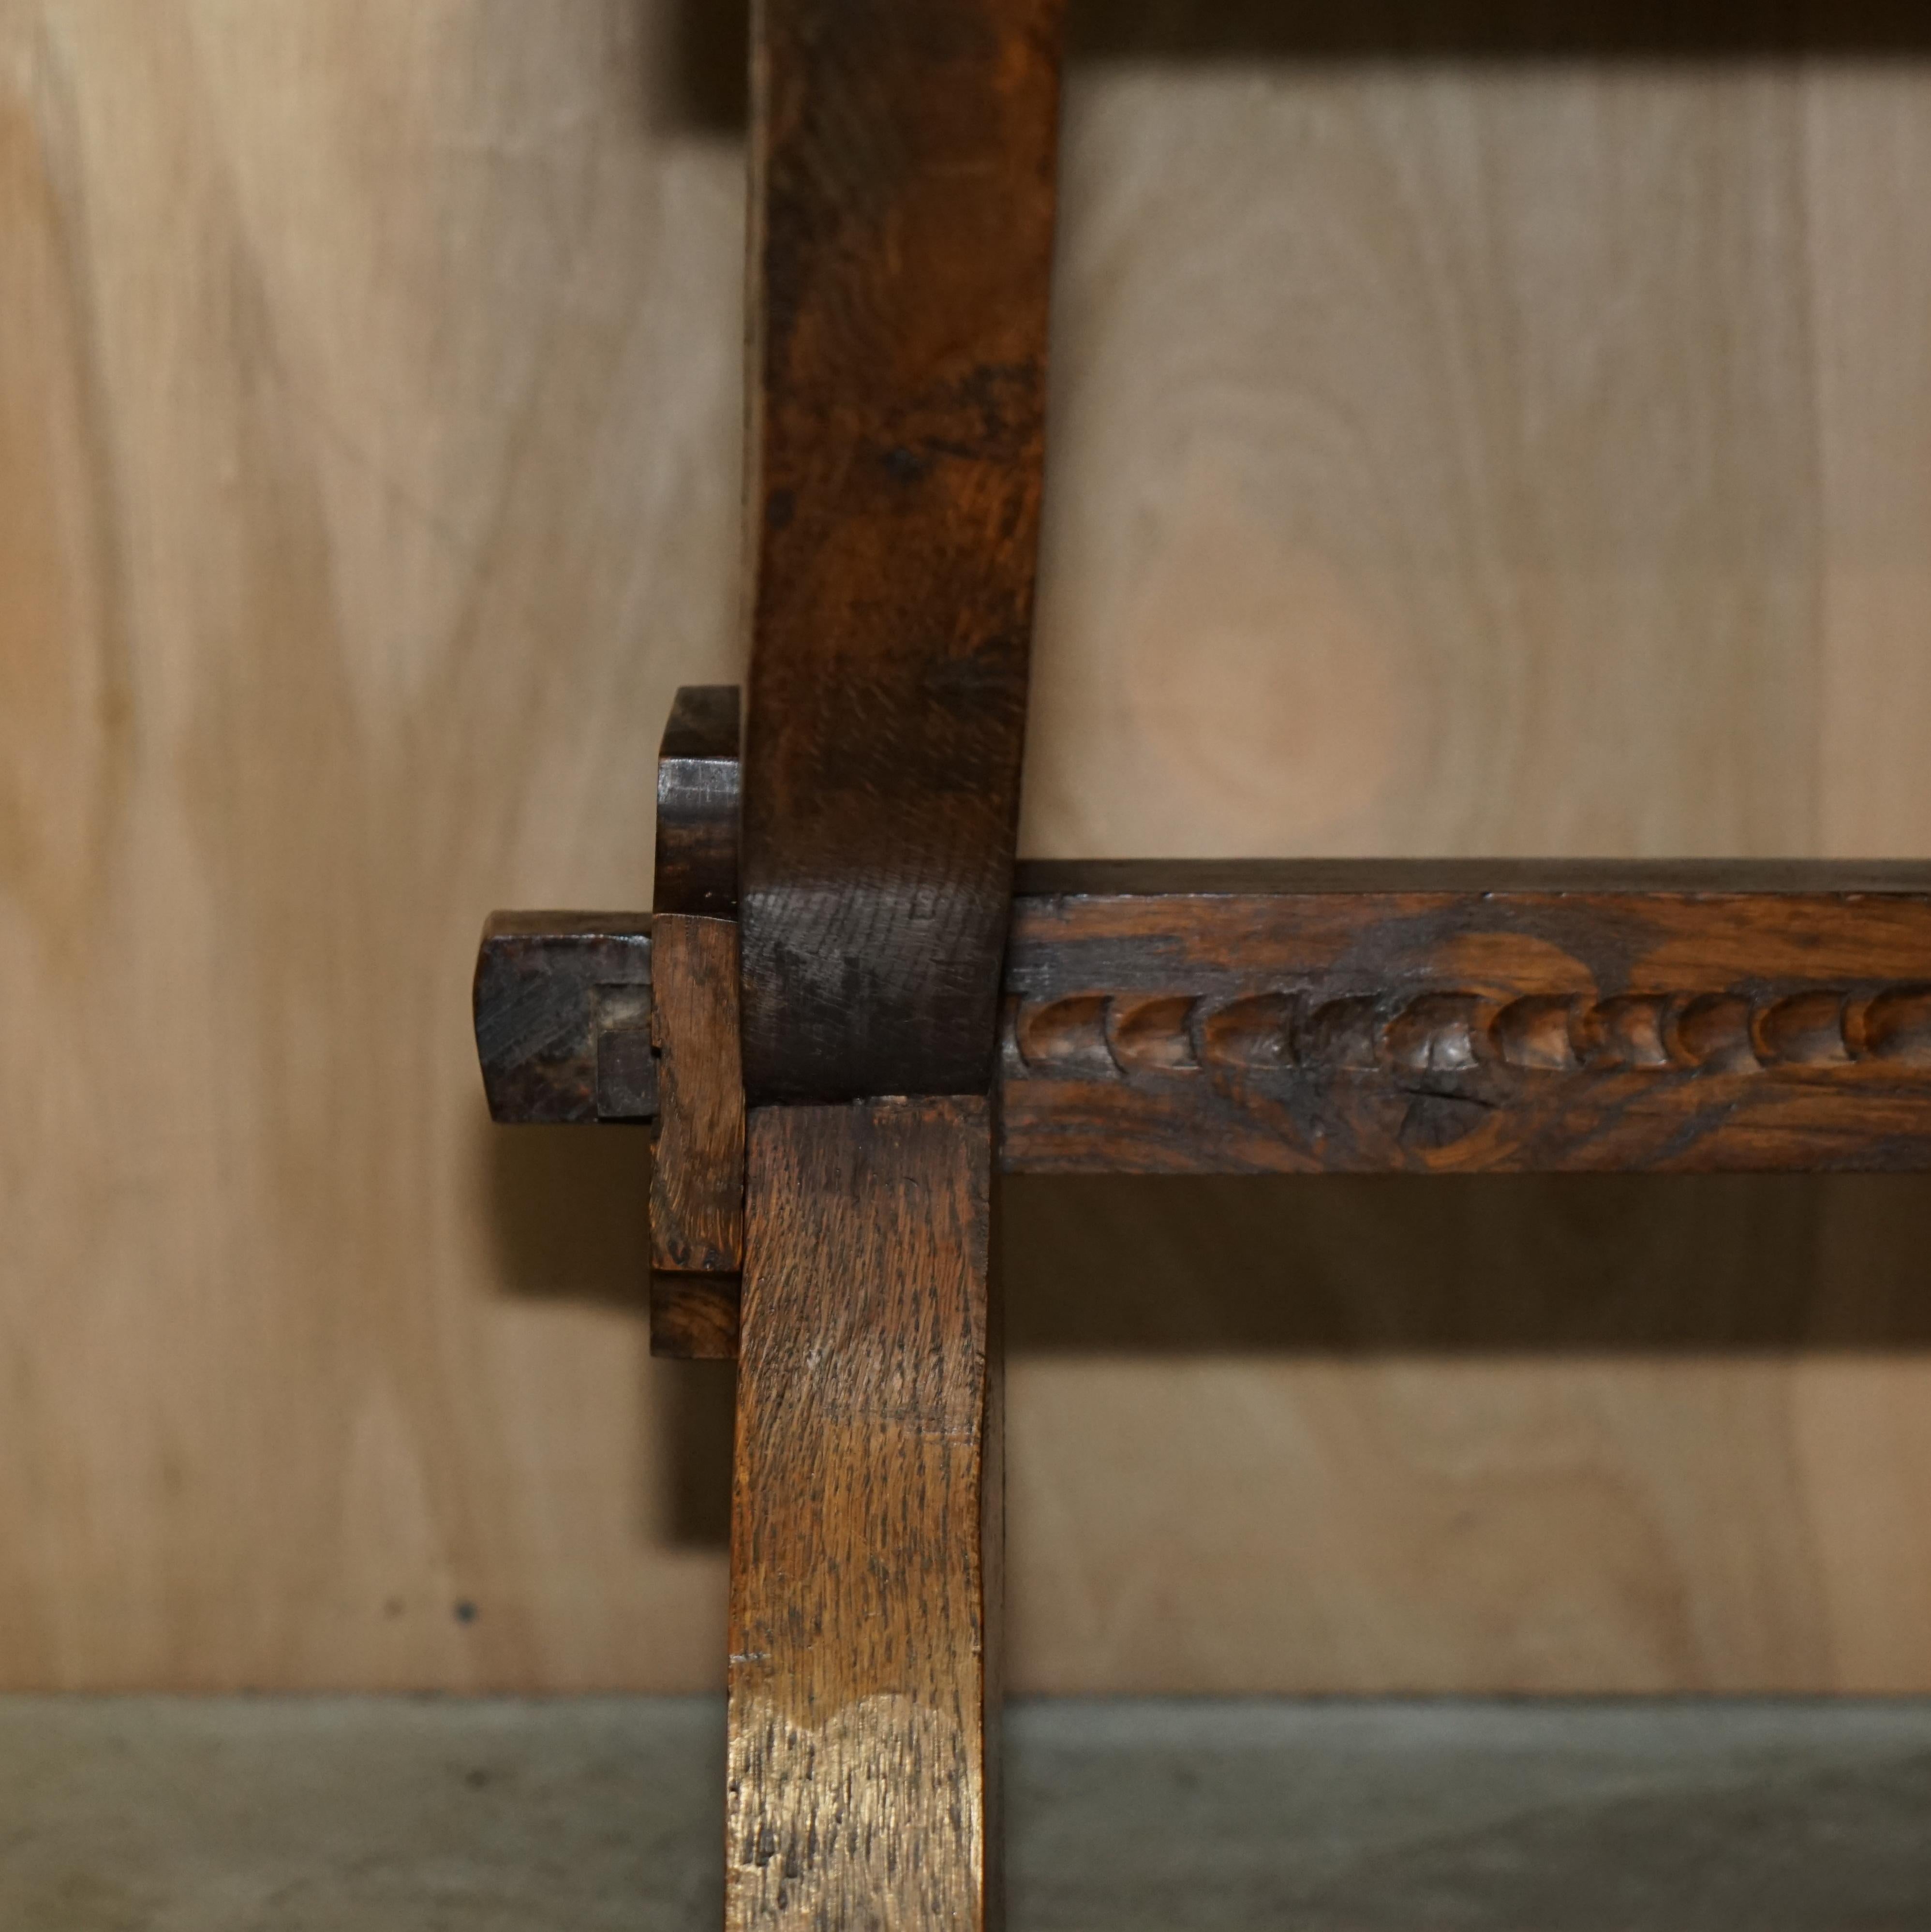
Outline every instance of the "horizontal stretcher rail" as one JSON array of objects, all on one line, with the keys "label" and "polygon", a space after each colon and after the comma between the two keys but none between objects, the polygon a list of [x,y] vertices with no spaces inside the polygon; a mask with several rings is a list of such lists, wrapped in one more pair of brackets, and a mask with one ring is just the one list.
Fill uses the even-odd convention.
[{"label": "horizontal stretcher rail", "polygon": [[[1931,1168],[1931,866],[1710,862],[1646,866],[1506,862],[1038,864],[1020,867],[1005,971],[999,1080],[1001,1165],[1017,1172],[1415,1172],[1910,1169]],[[478,1028],[493,1110],[500,1120],[614,1119],[650,1111],[637,1046],[648,946],[640,920],[523,915],[488,932],[478,974]]]}]

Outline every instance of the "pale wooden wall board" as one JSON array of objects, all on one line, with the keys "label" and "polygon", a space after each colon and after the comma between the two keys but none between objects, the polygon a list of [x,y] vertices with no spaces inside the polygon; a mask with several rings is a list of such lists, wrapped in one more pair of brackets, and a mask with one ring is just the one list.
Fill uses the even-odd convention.
[{"label": "pale wooden wall board", "polygon": [[[632,0],[0,0],[0,1684],[686,1688],[720,1678],[728,1378],[645,1358],[638,1137],[489,1127],[467,1036],[470,950],[492,905],[646,902],[653,746],[677,682],[735,677],[743,179],[730,12]],[[1931,792],[1913,759],[1931,722],[1931,382],[1922,329],[1931,250],[1931,48],[1902,62],[1376,58],[1360,44],[1310,60],[1222,8],[1214,59],[1155,57],[1182,29],[1122,14],[1072,85],[1050,515],[1026,838],[1035,852],[1914,852],[1931,848]],[[1387,1188],[1038,1183],[1011,1192],[1013,1677],[1020,1689],[1931,1688],[1931,1405],[1920,1183]]]},{"label": "pale wooden wall board", "polygon": [[1906,1178],[1795,1186],[1776,1178],[1665,1180],[1015,1181],[1007,1194],[1013,1386],[1013,1635],[1032,1686],[1085,1689],[1119,1681],[1193,1689],[1712,1690],[1917,1683],[1923,1665],[1911,1624],[1925,1544],[1909,1513],[1923,1478],[1911,1407],[1931,1328],[1916,1232],[1931,1210],[1931,1184]]},{"label": "pale wooden wall board", "polygon": [[[641,1310],[529,1294],[549,1274],[536,1244],[502,1252],[498,1199],[556,1174],[540,1144],[501,1146],[481,1117],[465,1008],[478,922],[494,903],[645,902],[654,735],[679,681],[734,674],[740,162],[731,142],[653,121],[645,22],[633,6],[134,4],[101,0],[0,16],[0,99],[10,327],[0,338],[5,501],[32,520],[8,560],[7,824],[0,1083],[19,1102],[5,1139],[7,1406],[0,1414],[0,1675],[7,1682],[97,1685],[698,1684],[716,1678],[722,1563],[668,1533],[659,1439],[644,1426]],[[577,1216],[641,1216],[641,1142],[618,1138],[548,1199],[561,1262]],[[642,1251],[627,1226],[591,1286],[640,1282]]]}]

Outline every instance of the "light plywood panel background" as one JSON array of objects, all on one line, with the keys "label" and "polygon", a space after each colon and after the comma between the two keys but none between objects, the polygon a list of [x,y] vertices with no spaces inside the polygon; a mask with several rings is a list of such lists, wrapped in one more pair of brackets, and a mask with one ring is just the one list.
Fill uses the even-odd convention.
[{"label": "light plywood panel background", "polygon": [[[692,1687],[720,1677],[727,1380],[645,1358],[638,1140],[488,1126],[466,1030],[470,950],[493,904],[646,903],[652,746],[676,683],[734,675],[742,169],[730,10],[622,0],[0,0],[0,1646],[6,1685]],[[1530,60],[1497,2],[1401,52],[1404,9],[1333,45],[1281,10],[1095,8],[1071,95],[1051,494],[1026,841],[1038,853],[1931,853],[1931,47],[1878,60],[1845,34],[1789,58],[1620,48]],[[1014,1677],[1019,1689],[1931,1688],[1931,1186],[1720,1183],[1044,1183],[1010,1189]]]}]

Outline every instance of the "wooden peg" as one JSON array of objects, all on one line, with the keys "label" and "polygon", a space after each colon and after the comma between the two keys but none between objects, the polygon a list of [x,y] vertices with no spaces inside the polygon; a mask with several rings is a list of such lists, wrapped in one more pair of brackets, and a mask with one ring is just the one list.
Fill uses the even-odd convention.
[{"label": "wooden peg", "polygon": [[653,1276],[650,1304],[653,1352],[684,1357],[728,1356],[734,1351],[743,1242],[744,1108],[739,1037],[739,956],[735,854],[740,700],[734,688],[687,687],[679,693],[664,735],[659,764],[656,887],[652,931],[652,1037],[656,1054],[658,1106],[650,1204]]},{"label": "wooden peg", "polygon": [[509,1124],[590,1124],[603,1121],[648,1120],[657,1111],[656,1073],[650,1041],[652,922],[648,915],[537,912],[493,914],[486,923],[478,953],[473,991],[475,1037],[491,1118]]}]

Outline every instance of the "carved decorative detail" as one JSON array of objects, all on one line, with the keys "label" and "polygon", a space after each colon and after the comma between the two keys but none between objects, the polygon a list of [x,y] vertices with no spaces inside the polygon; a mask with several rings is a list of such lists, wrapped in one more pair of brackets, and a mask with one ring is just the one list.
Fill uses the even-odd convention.
[{"label": "carved decorative detail", "polygon": [[1861,990],[1821,987],[1770,994],[1741,992],[1527,994],[1509,998],[1453,988],[1324,998],[1305,992],[1269,990],[1223,1000],[1179,994],[1084,992],[1046,1000],[1009,1000],[1006,1025],[1008,1054],[1025,1073],[1074,1078],[1186,1075],[1215,1068],[1250,1073],[1296,1070],[1312,1075],[1384,1074],[1451,1076],[1495,1069],[1524,1075],[1639,1071],[1658,1074],[1740,1074],[1869,1064],[1931,1076],[1931,985]]}]

